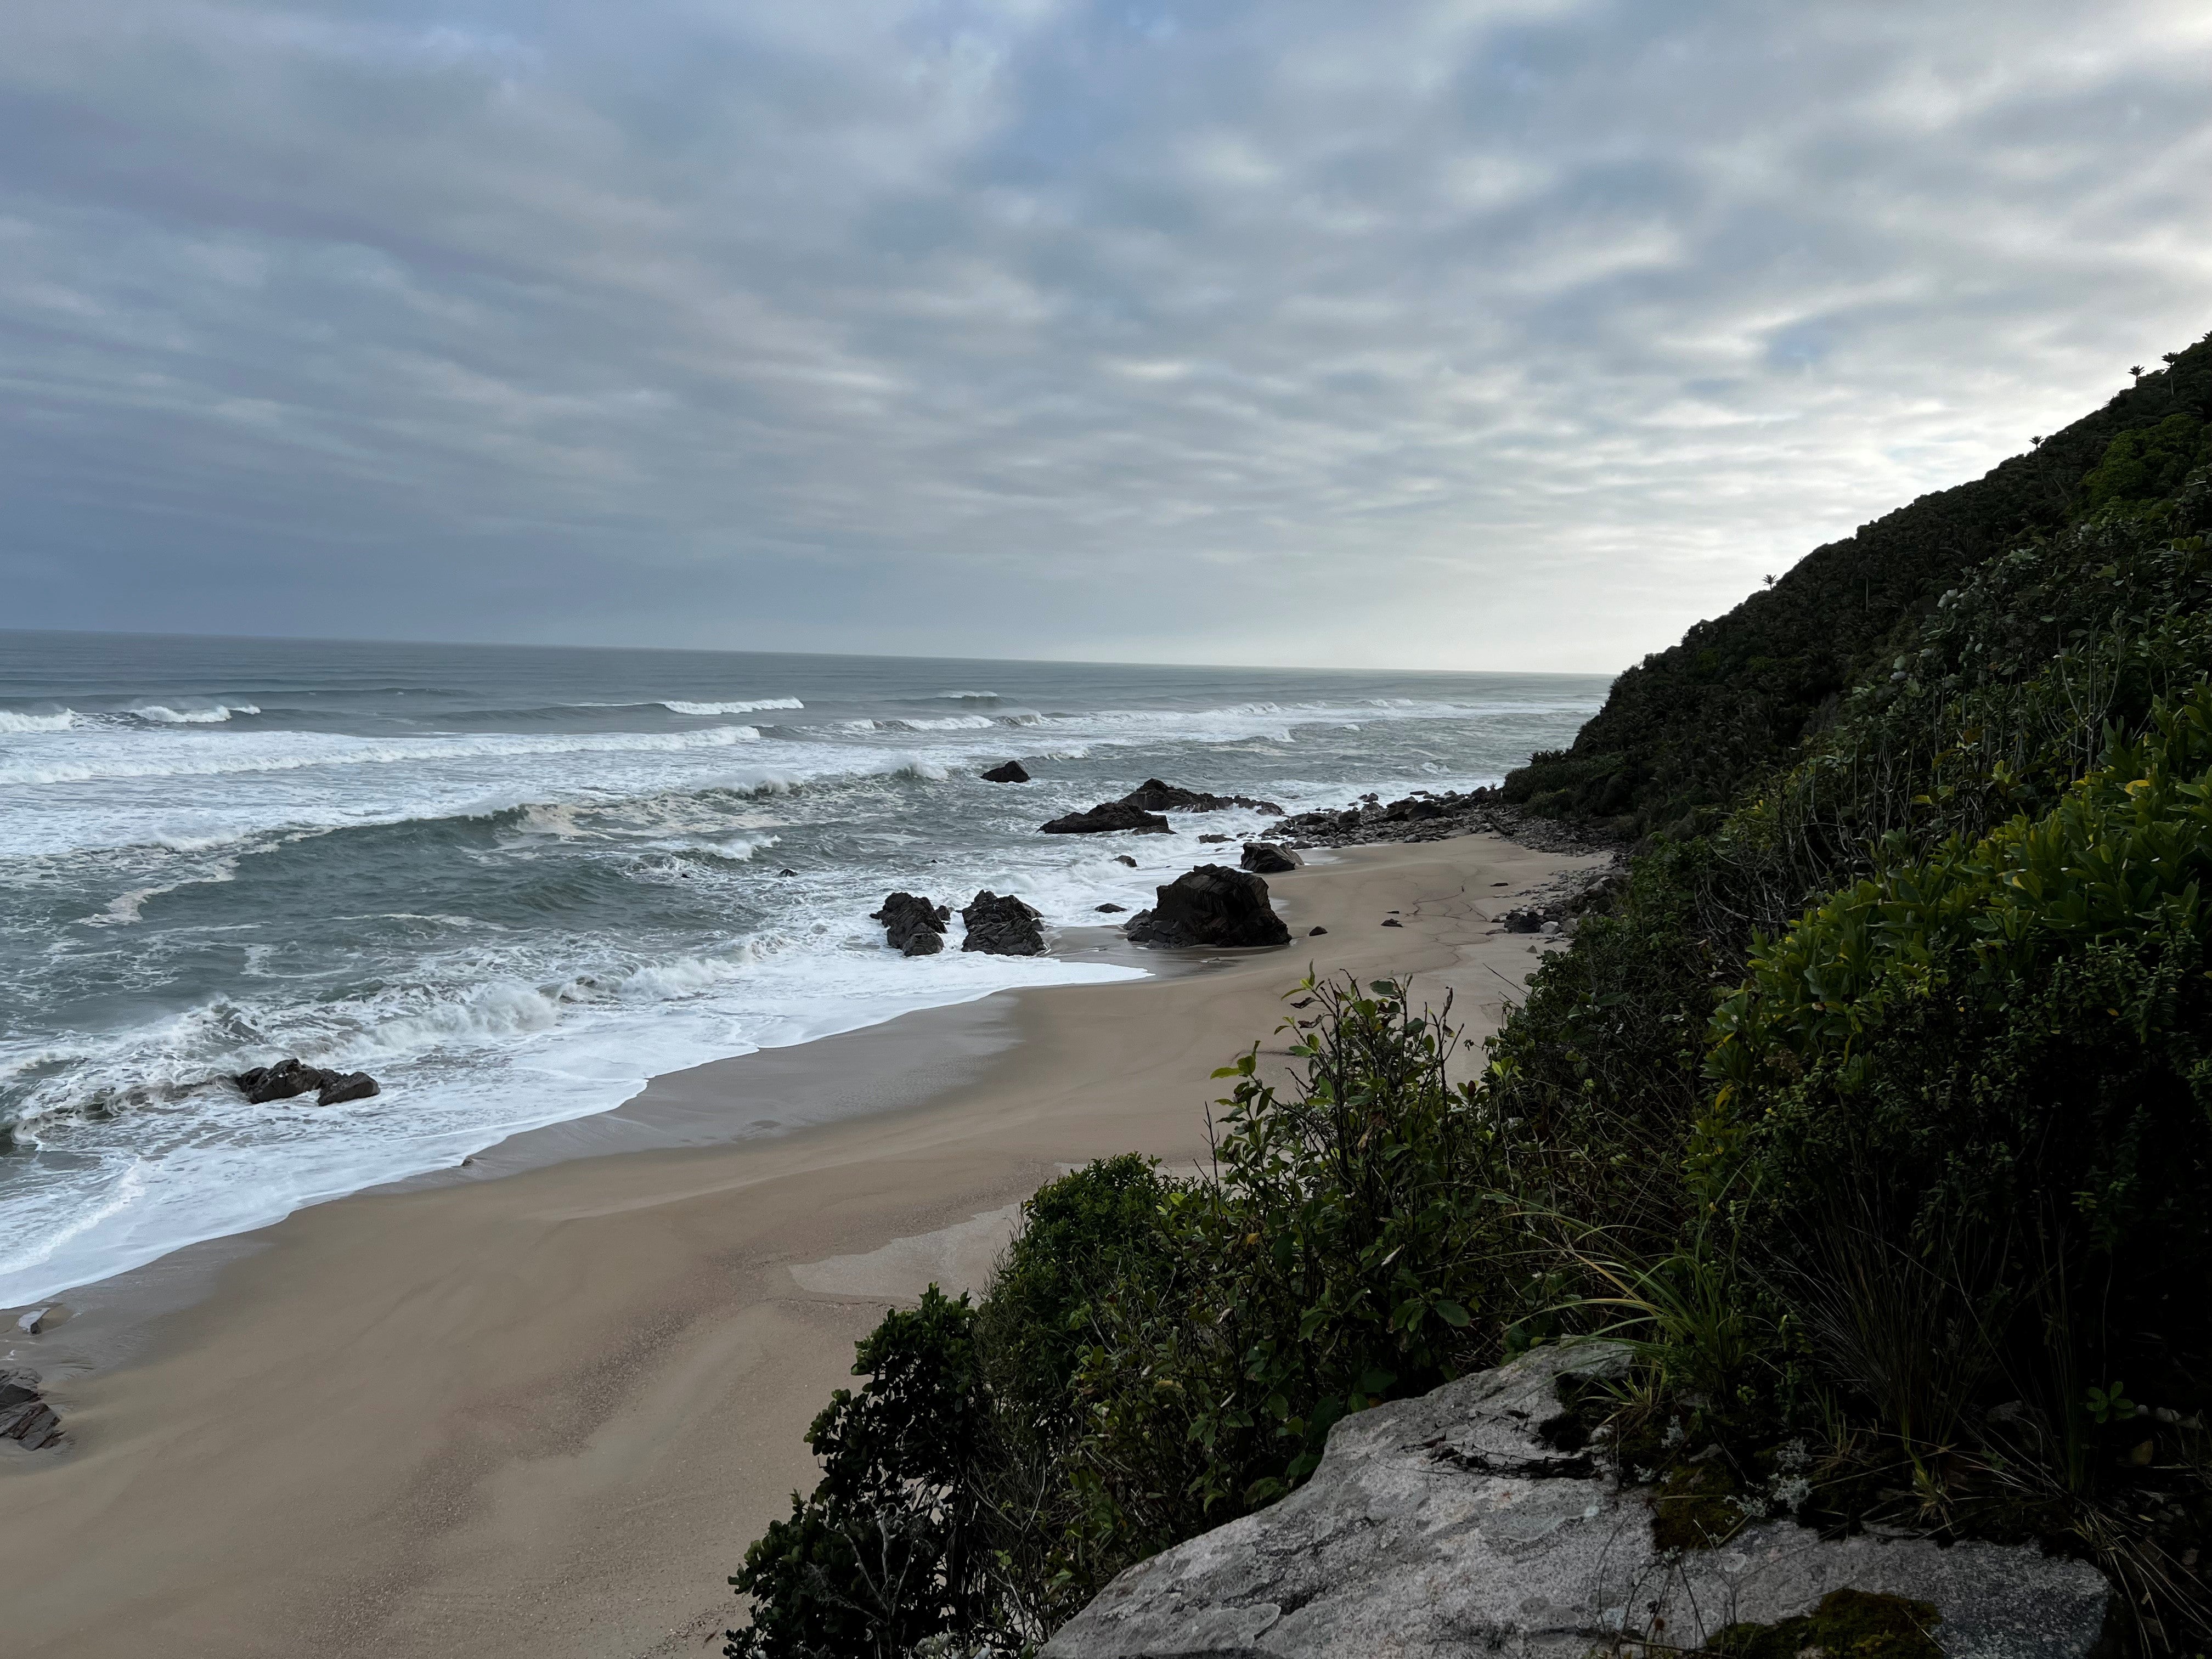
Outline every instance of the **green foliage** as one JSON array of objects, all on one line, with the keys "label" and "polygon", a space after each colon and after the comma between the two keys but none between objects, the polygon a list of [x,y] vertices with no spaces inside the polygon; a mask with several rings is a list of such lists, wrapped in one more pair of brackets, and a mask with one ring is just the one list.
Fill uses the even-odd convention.
[{"label": "green foliage", "polygon": [[1541,811],[1630,822],[1641,830],[1685,837],[1711,829],[1749,787],[1795,758],[1801,744],[1826,727],[1854,684],[1887,684],[1890,662],[1941,595],[1993,556],[2051,534],[2100,507],[2142,511],[2205,459],[2200,425],[2212,416],[2212,339],[2174,355],[2168,368],[2145,376],[2101,409],[1972,483],[1930,495],[1808,555],[1775,584],[1620,676],[1601,710],[1566,751],[1537,757],[1506,780],[1506,797]]},{"label": "green foliage", "polygon": [[823,1464],[823,1476],[812,1496],[793,1498],[793,1512],[752,1546],[732,1584],[754,1603],[748,1628],[729,1632],[729,1659],[849,1659],[854,1656],[903,1656],[931,1635],[981,1627],[988,1617],[976,1469],[986,1439],[986,1405],[975,1352],[975,1314],[965,1297],[948,1301],[932,1285],[914,1311],[893,1310],[858,1349],[854,1371],[868,1378],[858,1394],[840,1389],[808,1431],[808,1443]]},{"label": "green foliage", "polygon": [[1933,1604],[1843,1588],[1824,1596],[1814,1613],[1769,1625],[1735,1624],[1714,1638],[1705,1651],[1729,1659],[1796,1659],[1806,1653],[1817,1653],[1827,1659],[1940,1659],[1944,1650],[1930,1632],[1942,1620]]}]

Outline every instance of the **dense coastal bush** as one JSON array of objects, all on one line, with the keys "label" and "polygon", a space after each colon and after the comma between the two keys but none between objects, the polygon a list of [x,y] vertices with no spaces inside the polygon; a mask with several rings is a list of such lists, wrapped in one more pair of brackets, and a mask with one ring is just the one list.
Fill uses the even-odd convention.
[{"label": "dense coastal bush", "polygon": [[978,1309],[933,1298],[887,1319],[855,1364],[870,1380],[817,1421],[824,1481],[747,1559],[755,1620],[729,1651],[757,1659],[842,1652],[1024,1653],[1125,1565],[1295,1487],[1312,1469],[1331,1423],[1540,1342],[1626,1335],[1646,1362],[1618,1395],[1582,1401],[1657,1495],[1654,1522],[1668,1542],[1694,1548],[1780,1509],[1816,1525],[2039,1540],[2096,1561],[2124,1591],[2130,1651],[2193,1654],[2212,1642],[2212,341],[1987,478],[1890,514],[1625,677],[1571,751],[1534,757],[1508,792],[1544,811],[1606,820],[1644,838],[1565,950],[1547,958],[1479,1060],[1402,984],[1301,986],[1288,1081],[1263,1079],[1256,1048],[1231,1067],[1212,1171],[1180,1182],[1125,1157],[1043,1188]]}]

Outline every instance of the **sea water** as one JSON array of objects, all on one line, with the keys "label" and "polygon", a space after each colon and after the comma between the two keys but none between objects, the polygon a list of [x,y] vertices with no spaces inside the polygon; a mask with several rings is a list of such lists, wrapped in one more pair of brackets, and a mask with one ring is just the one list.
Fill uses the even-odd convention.
[{"label": "sea water", "polygon": [[[1144,908],[1157,885],[1218,852],[1197,833],[1264,834],[1268,821],[1246,811],[1178,818],[1176,836],[1044,836],[1042,821],[1123,793],[1145,778],[1273,799],[1293,811],[1376,792],[1473,787],[1570,737],[1603,696],[1600,677],[1329,672],[784,655],[0,633],[0,1306],[20,1305],[369,1185],[451,1165],[512,1133],[614,1108],[657,1072],[832,1034],[1004,988],[1102,980],[1139,971],[1101,962],[962,953],[903,959],[867,915],[896,888],[960,907],[981,887],[1021,895],[1056,929],[1101,924],[1101,903]],[[245,1103],[228,1075],[287,1055],[379,1078],[379,1097],[343,1105]],[[982,782],[980,769],[1018,757],[1036,776],[1026,787]]]}]

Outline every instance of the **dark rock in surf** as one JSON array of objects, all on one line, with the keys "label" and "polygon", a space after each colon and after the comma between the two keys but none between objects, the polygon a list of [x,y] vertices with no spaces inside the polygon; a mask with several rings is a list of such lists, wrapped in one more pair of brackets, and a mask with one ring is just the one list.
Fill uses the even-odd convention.
[{"label": "dark rock in surf", "polygon": [[1123,802],[1107,802],[1082,812],[1068,814],[1039,826],[1043,834],[1092,834],[1118,832],[1158,834],[1173,832],[1166,818]]},{"label": "dark rock in surf", "polygon": [[1253,947],[1286,945],[1291,938],[1287,927],[1272,910],[1267,884],[1258,875],[1216,865],[1204,865],[1157,889],[1156,907],[1136,915],[1124,928],[1131,941],[1158,946]]},{"label": "dark rock in surf", "polygon": [[979,775],[983,781],[999,783],[1024,783],[1031,781],[1030,776],[1017,760],[1011,760],[1002,765],[982,772]]},{"label": "dark rock in surf", "polygon": [[1272,815],[1281,815],[1283,809],[1275,803],[1239,795],[1224,796],[1179,787],[1152,777],[1121,799],[1122,805],[1155,812],[1170,811],[1213,811],[1237,807]]},{"label": "dark rock in surf", "polygon": [[348,1073],[325,1073],[326,1080],[320,1088],[317,1104],[329,1106],[376,1097],[381,1092],[377,1081],[364,1071]]},{"label": "dark rock in surf", "polygon": [[251,1104],[270,1103],[313,1091],[318,1094],[318,1104],[326,1106],[376,1096],[380,1091],[375,1080],[367,1073],[345,1073],[307,1066],[295,1058],[289,1058],[267,1066],[255,1067],[236,1075],[232,1080]]},{"label": "dark rock in surf", "polygon": [[1013,895],[999,896],[986,889],[960,912],[967,930],[962,950],[1012,956],[1033,956],[1045,953],[1040,913]]},{"label": "dark rock in surf", "polygon": [[950,917],[949,907],[933,904],[928,898],[900,890],[888,896],[882,908],[870,915],[885,926],[888,944],[909,957],[937,953],[943,949],[943,939]]},{"label": "dark rock in surf", "polygon": [[30,1451],[64,1448],[69,1443],[58,1416],[40,1393],[40,1377],[36,1372],[21,1369],[0,1369],[0,1438],[14,1440]]},{"label": "dark rock in surf", "polygon": [[1127,907],[1114,902],[1104,902],[1095,907],[1097,911],[1102,913],[1121,913],[1126,911]]},{"label": "dark rock in surf", "polygon": [[1133,869],[1137,867],[1137,860],[1132,856],[1126,854],[1115,855],[1115,861]]},{"label": "dark rock in surf", "polygon": [[1248,842],[1243,847],[1240,860],[1243,868],[1261,874],[1278,874],[1302,867],[1303,860],[1297,854],[1278,845],[1264,842]]},{"label": "dark rock in surf", "polygon": [[1224,834],[1210,833],[1199,836],[1197,839],[1202,844],[1217,844],[1228,842],[1232,837]]},{"label": "dark rock in surf", "polygon": [[1325,927],[1316,926],[1310,929],[1308,937],[1315,937],[1325,935],[1329,932]]}]

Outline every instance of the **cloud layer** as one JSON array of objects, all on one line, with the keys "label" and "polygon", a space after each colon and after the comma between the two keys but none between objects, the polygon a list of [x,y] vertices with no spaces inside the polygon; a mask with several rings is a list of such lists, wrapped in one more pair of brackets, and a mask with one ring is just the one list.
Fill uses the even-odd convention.
[{"label": "cloud layer", "polygon": [[1475,0],[1085,5],[1051,0],[842,0],[837,4],[88,0],[18,10],[0,67],[1,624],[1489,668],[1616,668],[1867,517],[1993,465],[2212,324],[2212,13],[2196,0],[1931,5]]}]

